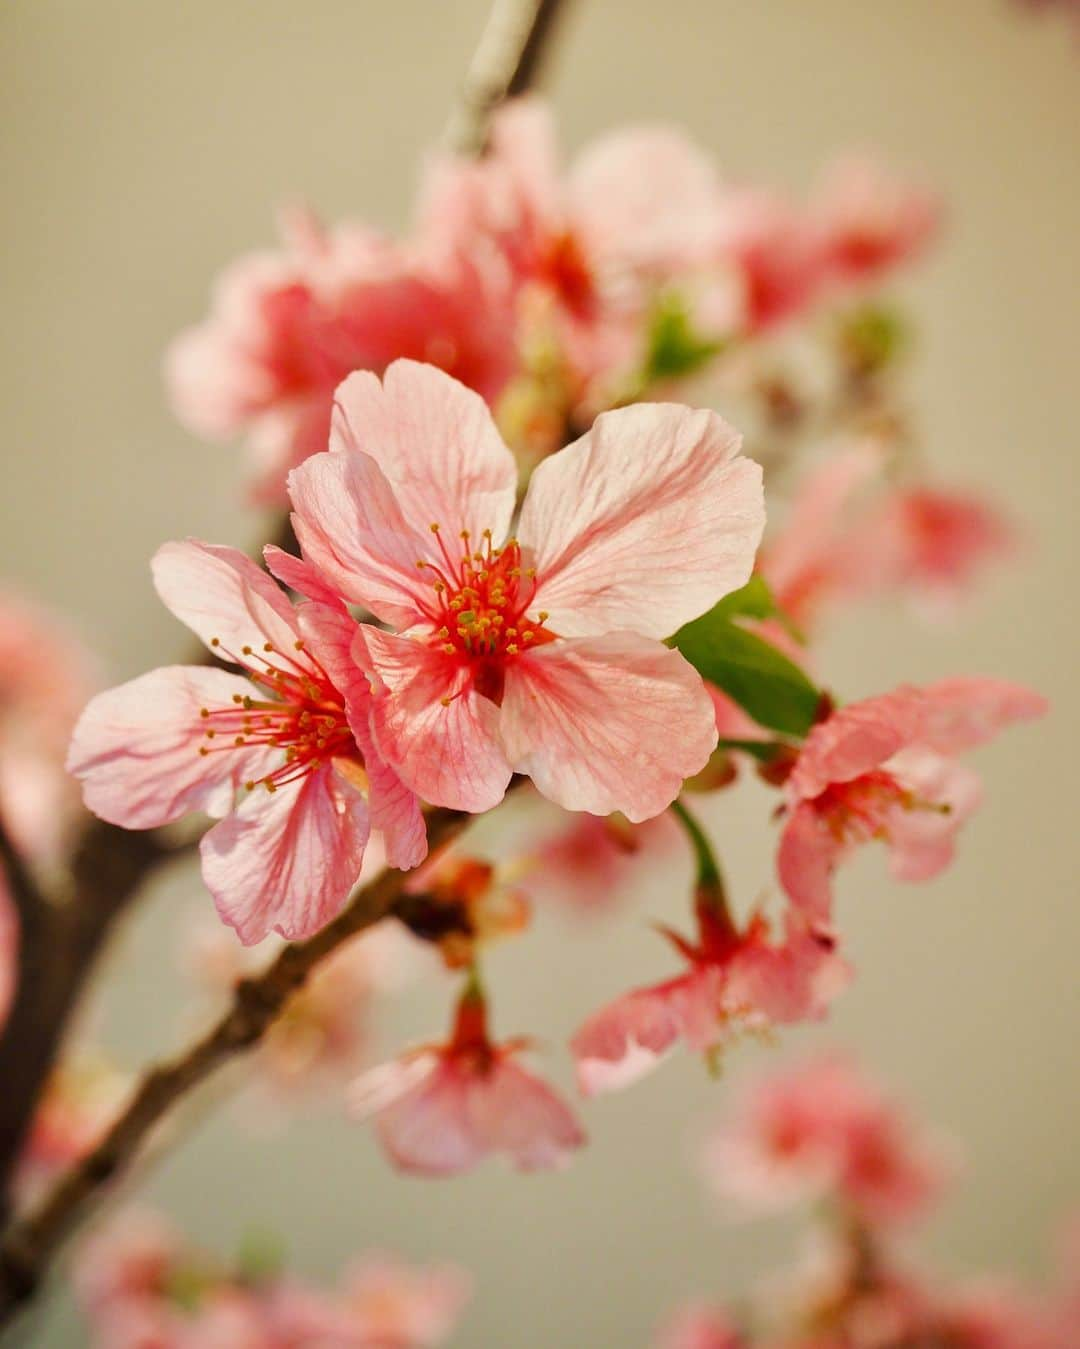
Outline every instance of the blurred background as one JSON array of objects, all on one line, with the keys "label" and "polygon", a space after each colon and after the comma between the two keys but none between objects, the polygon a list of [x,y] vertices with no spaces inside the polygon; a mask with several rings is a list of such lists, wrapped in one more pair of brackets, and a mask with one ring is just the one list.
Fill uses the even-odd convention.
[{"label": "blurred background", "polygon": [[[863,611],[826,637],[820,666],[847,697],[961,671],[1010,676],[1050,694],[1055,715],[980,755],[989,791],[952,870],[929,886],[902,889],[889,882],[877,852],[843,874],[840,916],[860,977],[824,1026],[788,1034],[778,1052],[743,1045],[718,1084],[682,1055],[635,1089],[585,1108],[592,1145],[564,1175],[519,1178],[491,1165],[470,1178],[431,1184],[393,1175],[365,1129],[346,1124],[337,1100],[283,1128],[258,1129],[238,1105],[207,1111],[141,1189],[199,1239],[227,1250],[252,1226],[280,1233],[297,1268],[330,1279],[352,1252],[378,1246],[415,1260],[450,1256],[475,1272],[478,1292],[456,1343],[520,1349],[644,1344],[663,1311],[687,1293],[736,1294],[791,1251],[785,1224],[731,1225],[709,1210],[693,1165],[693,1141],[739,1079],[817,1042],[849,1045],[935,1124],[964,1140],[967,1175],[929,1234],[928,1253],[944,1269],[1047,1270],[1055,1228],[1080,1198],[1080,997],[1075,839],[1077,328],[1080,275],[1080,49],[1067,18],[998,0],[769,0],[752,6],[723,0],[576,0],[563,25],[547,82],[569,150],[614,123],[654,119],[683,123],[731,175],[800,190],[836,151],[866,147],[926,175],[948,198],[949,237],[908,288],[922,343],[911,379],[928,453],[942,477],[990,490],[1026,525],[1026,552],[949,625],[927,629],[900,610]],[[161,391],[160,355],[171,336],[204,313],[211,276],[234,255],[271,240],[275,206],[302,198],[330,218],[357,215],[394,230],[408,221],[419,156],[439,134],[486,12],[486,0],[430,0],[151,4],[131,0],[8,0],[0,13],[0,173],[4,187],[2,246],[0,575],[71,615],[117,680],[186,651],[186,635],[154,598],[146,562],[161,540],[188,535],[246,545],[265,527],[243,503],[240,454],[196,442],[171,419]],[[552,1077],[569,1084],[565,1038],[598,1003],[669,966],[646,920],[679,912],[689,875],[673,866],[642,888],[621,918],[584,927],[544,914],[527,940],[497,947],[488,962],[499,1032],[540,1034]],[[177,949],[185,915],[210,908],[192,865],[163,876],[113,952],[96,1031],[131,1068],[186,1036]],[[771,883],[773,837],[763,790],[720,796],[709,818],[741,904]],[[378,1025],[386,1049],[443,1031],[450,986],[442,979],[389,1001]],[[61,1283],[22,1337],[49,1348],[84,1342]]]}]

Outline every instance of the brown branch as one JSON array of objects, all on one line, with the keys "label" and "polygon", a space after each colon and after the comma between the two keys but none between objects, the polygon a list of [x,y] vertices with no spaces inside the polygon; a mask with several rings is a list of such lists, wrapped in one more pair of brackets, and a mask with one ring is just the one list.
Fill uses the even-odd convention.
[{"label": "brown branch", "polygon": [[486,145],[492,113],[505,98],[525,94],[538,80],[543,62],[549,50],[558,17],[567,7],[567,0],[494,0],[493,6],[462,85],[459,102],[451,118],[445,138],[450,148],[464,154],[480,154]]},{"label": "brown branch", "polygon": [[[126,1107],[98,1145],[59,1180],[38,1207],[11,1225],[0,1241],[0,1328],[9,1323],[21,1304],[31,1296],[67,1233],[102,1198],[107,1182],[133,1164],[149,1134],[169,1111],[222,1067],[257,1044],[287,1002],[318,965],[342,943],[387,915],[406,883],[406,873],[388,869],[357,891],[341,914],[311,938],[286,946],[261,975],[238,981],[231,1008],[210,1031],[182,1053],[147,1070]],[[459,835],[472,817],[459,812],[438,809],[428,815],[428,837],[433,851]]]}]

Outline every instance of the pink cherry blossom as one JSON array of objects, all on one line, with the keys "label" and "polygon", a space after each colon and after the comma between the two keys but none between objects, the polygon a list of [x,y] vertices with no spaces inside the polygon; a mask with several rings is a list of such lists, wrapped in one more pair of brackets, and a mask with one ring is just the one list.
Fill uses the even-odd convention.
[{"label": "pink cherry blossom", "polygon": [[891,870],[898,880],[921,881],[938,874],[952,859],[958,829],[980,804],[981,785],[976,773],[955,761],[955,754],[987,741],[1007,725],[1044,715],[1046,700],[1025,687],[1000,680],[973,677],[948,679],[920,688],[909,686],[841,708],[812,730],[786,783],[787,815],[779,846],[776,868],[785,891],[813,924],[828,925],[831,920],[833,871],[851,848],[876,837],[889,846]]},{"label": "pink cherry blossom", "polygon": [[692,1302],[679,1309],[669,1317],[654,1340],[654,1349],[747,1349],[749,1343],[738,1330],[725,1310],[702,1302]]},{"label": "pink cherry blossom", "polygon": [[345,225],[329,232],[302,211],[284,216],[282,248],[245,257],[225,271],[215,290],[210,317],[175,340],[166,359],[167,382],[176,413],[195,433],[213,438],[248,437],[256,468],[255,493],[264,500],[281,501],[287,469],[326,447],[334,388],[354,369],[381,370],[398,356],[413,356],[442,366],[490,399],[495,398],[514,367],[511,298],[490,266],[484,268],[460,249],[396,245],[363,227]]},{"label": "pink cherry blossom", "polygon": [[842,282],[864,284],[877,280],[897,265],[916,259],[936,237],[940,227],[942,210],[939,196],[919,184],[892,176],[875,159],[852,155],[835,163],[827,172],[815,195],[810,217],[821,234],[824,261],[833,278]]},{"label": "pink cherry blossom", "polygon": [[295,525],[306,558],[349,600],[365,604],[397,633],[363,625],[353,650],[376,684],[372,723],[379,748],[405,784],[432,803],[476,812],[498,804],[514,771],[530,776],[541,793],[567,809],[606,815],[619,810],[635,823],[660,813],[706,761],[717,740],[711,704],[698,673],[660,640],[748,579],[763,523],[760,469],[738,455],[738,438],[714,413],[663,405],[641,405],[601,415],[586,436],[540,465],[532,477],[515,534],[507,538],[515,503],[515,466],[481,399],[436,369],[398,361],[381,382],[365,373],[354,374],[339,390],[330,453],[312,458],[290,477]]},{"label": "pink cherry blossom", "polygon": [[628,1086],[652,1070],[681,1038],[694,1053],[716,1054],[743,1032],[763,1032],[776,1025],[820,1018],[849,980],[849,971],[830,938],[811,931],[796,914],[787,914],[782,941],[771,942],[769,925],[761,913],[754,916],[744,932],[737,932],[726,917],[699,906],[697,943],[691,943],[671,932],[666,933],[688,964],[685,972],[664,982],[626,994],[590,1017],[571,1040],[580,1089],[587,1095]]},{"label": "pink cherry blossom", "polygon": [[937,1197],[948,1169],[944,1147],[915,1128],[898,1106],[843,1058],[823,1057],[789,1067],[752,1085],[745,1093],[733,1120],[716,1131],[705,1146],[706,1173],[717,1192],[753,1211],[768,1211],[826,1197],[841,1204],[851,1215],[872,1226],[895,1223],[925,1213]]},{"label": "pink cherry blossom", "polygon": [[711,260],[718,223],[719,191],[716,173],[708,158],[678,130],[664,126],[627,127],[600,137],[582,152],[565,176],[560,174],[553,117],[546,103],[532,97],[504,104],[495,115],[488,152],[479,160],[443,156],[431,162],[422,229],[436,238],[486,242],[505,263],[520,297],[523,328],[549,320],[564,357],[584,383],[623,373],[641,356],[643,321],[649,303],[664,286],[683,284],[693,299],[702,284],[708,296],[714,288],[700,275]]},{"label": "pink cherry blossom", "polygon": [[825,276],[825,259],[819,234],[796,205],[777,195],[750,188],[734,188],[723,195],[716,249],[719,261],[732,268],[742,285],[744,320],[749,333],[762,333],[796,316],[817,301]]},{"label": "pink cherry blossom", "polygon": [[471,1295],[471,1278],[453,1264],[414,1268],[389,1255],[371,1254],[356,1261],[346,1269],[341,1288],[327,1296],[288,1282],[274,1294],[271,1304],[282,1348],[309,1346],[313,1349],[430,1349],[447,1342]]},{"label": "pink cherry blossom", "polygon": [[78,791],[63,769],[66,747],[79,712],[97,684],[97,671],[90,653],[57,617],[6,588],[0,592],[0,815],[15,847],[31,861],[54,865],[62,860],[79,815]]},{"label": "pink cherry blossom", "polygon": [[93,699],[80,720],[72,740],[68,768],[82,780],[86,805],[103,819],[130,828],[151,828],[169,823],[193,810],[224,818],[202,838],[202,873],[222,917],[248,945],[273,930],[290,939],[318,930],[341,909],[360,872],[371,827],[384,831],[388,864],[406,869],[419,863],[426,851],[425,829],[418,802],[381,757],[368,732],[369,683],[348,652],[357,626],[343,607],[308,601],[295,608],[267,575],[236,550],[191,541],[164,545],[154,559],[154,581],[164,602],[220,656],[243,669],[244,676],[209,667],[172,667],[156,670]]},{"label": "pink cherry blossom", "polygon": [[545,816],[530,832],[524,846],[522,887],[539,903],[558,903],[579,916],[592,916],[609,911],[621,902],[634,877],[668,855],[679,835],[677,828],[667,812],[639,824],[632,824],[622,816],[562,815],[554,825]]},{"label": "pink cherry blossom", "polygon": [[547,1084],[516,1062],[526,1042],[518,1040],[493,1045],[487,1035],[485,1002],[475,991],[467,990],[461,1001],[450,1041],[420,1048],[360,1076],[349,1093],[350,1108],[357,1119],[375,1118],[379,1140],[393,1164],[402,1171],[429,1176],[445,1176],[471,1170],[486,1156],[502,1153],[517,1170],[561,1168],[584,1141],[584,1134],[570,1109]]}]

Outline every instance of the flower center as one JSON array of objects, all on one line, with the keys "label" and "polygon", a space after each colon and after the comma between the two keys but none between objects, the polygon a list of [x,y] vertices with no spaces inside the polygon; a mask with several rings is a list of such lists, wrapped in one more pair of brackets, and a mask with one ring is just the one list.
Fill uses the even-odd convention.
[{"label": "flower center", "polygon": [[244,670],[255,690],[251,695],[234,694],[232,707],[200,709],[206,741],[215,742],[200,747],[200,755],[261,746],[280,749],[285,757],[280,766],[260,778],[245,782],[248,792],[261,783],[270,793],[307,775],[321,764],[333,758],[343,758],[362,770],[363,758],[349,727],[343,699],[324,670],[300,639],[295,642],[292,654],[280,652],[268,641],[259,652],[245,645],[238,656],[228,652],[215,637],[210,645]]},{"label": "flower center", "polygon": [[552,235],[544,241],[537,263],[538,278],[552,288],[567,310],[578,319],[587,320],[592,316],[596,305],[596,287],[587,259],[578,239],[570,230]]},{"label": "flower center", "polygon": [[497,702],[501,693],[501,672],[507,660],[515,657],[528,648],[555,640],[556,635],[544,627],[548,614],[540,610],[534,620],[527,615],[537,591],[535,568],[522,568],[520,544],[511,537],[502,548],[494,548],[490,529],[482,532],[480,548],[473,550],[468,530],[460,533],[461,552],[454,556],[445,540],[439,524],[430,525],[442,554],[442,564],[418,560],[417,567],[430,575],[435,596],[426,612],[435,629],[435,637],[447,655],[462,657],[473,666],[474,686]]}]

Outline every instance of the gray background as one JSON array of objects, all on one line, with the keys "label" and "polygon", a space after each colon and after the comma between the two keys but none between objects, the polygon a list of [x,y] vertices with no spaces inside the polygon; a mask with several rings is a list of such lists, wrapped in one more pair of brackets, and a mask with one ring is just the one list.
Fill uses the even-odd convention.
[{"label": "gray background", "polygon": [[[877,855],[844,874],[840,917],[862,976],[825,1028],[785,1036],[785,1052],[829,1039],[855,1046],[935,1122],[966,1140],[968,1176],[926,1243],[942,1268],[1045,1268],[1051,1229],[1078,1195],[1076,808],[1075,431],[1077,277],[1080,272],[1080,63],[1072,30],[999,0],[582,1],[566,27],[550,85],[570,147],[615,122],[658,117],[685,123],[729,172],[800,188],[834,150],[866,144],[923,169],[948,192],[952,220],[947,246],[912,286],[925,344],[914,378],[930,454],[946,476],[990,485],[1028,524],[1029,555],[953,626],[928,632],[899,612],[860,614],[826,641],[821,667],[848,697],[967,669],[1024,678],[1055,698],[1054,718],[983,753],[989,797],[950,874],[918,890],[890,885]],[[407,220],[417,157],[438,132],[486,8],[482,0],[139,3],[135,0],[9,0],[0,13],[4,489],[0,503],[0,572],[74,614],[119,678],[174,656],[186,639],[150,589],[146,560],[161,540],[188,534],[244,543],[259,531],[240,501],[238,456],[193,442],[168,416],[159,381],[159,356],[171,334],[203,313],[210,276],[231,256],[269,239],[275,203],[305,197],[331,217],[352,212],[393,227]],[[206,1113],[145,1189],[203,1240],[225,1247],[254,1222],[281,1230],[300,1268],[328,1277],[352,1250],[379,1244],[415,1258],[453,1256],[477,1272],[478,1296],[458,1342],[521,1349],[644,1344],[661,1311],[686,1292],[739,1290],[789,1246],[784,1225],[729,1227],[709,1213],[688,1160],[689,1140],[737,1079],[777,1059],[746,1046],[719,1087],[685,1056],[636,1089],[586,1110],[593,1146],[564,1176],[512,1179],[496,1167],[452,1184],[405,1181],[388,1172],[367,1132],[344,1125],[336,1103],[283,1132],[250,1136],[232,1108]],[[680,912],[682,872],[646,888],[624,920],[579,935],[555,918],[490,960],[499,1027],[545,1036],[552,1073],[566,1082],[565,1036],[599,1000],[668,967],[643,918]],[[164,879],[115,953],[101,1028],[131,1066],[181,1037],[176,950],[181,911],[204,904],[194,870]],[[770,879],[772,837],[764,795],[751,790],[721,800],[711,818],[739,896],[748,903]],[[387,1046],[441,1029],[448,990],[442,984],[404,996],[382,1023]],[[25,1334],[33,1345],[81,1344],[61,1293]]]}]

